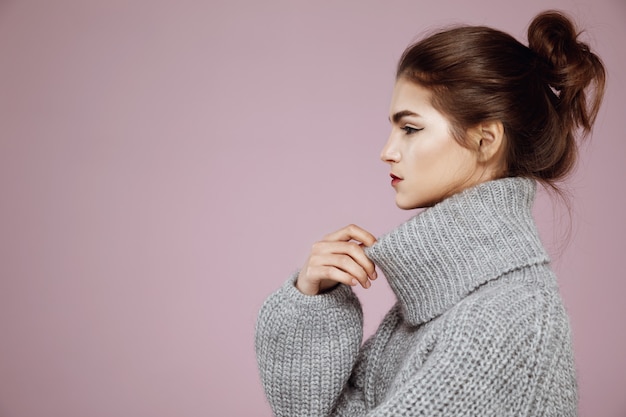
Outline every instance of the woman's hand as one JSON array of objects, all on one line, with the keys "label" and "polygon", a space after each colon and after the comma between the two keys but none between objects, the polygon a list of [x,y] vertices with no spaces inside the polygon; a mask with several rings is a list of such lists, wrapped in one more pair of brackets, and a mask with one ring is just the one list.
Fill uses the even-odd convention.
[{"label": "woman's hand", "polygon": [[353,286],[360,284],[365,288],[371,287],[370,280],[375,280],[377,276],[374,263],[366,257],[362,246],[370,246],[377,240],[372,234],[355,225],[350,225],[326,236],[321,241],[314,243],[309,257],[300,272],[295,287],[304,294],[311,295],[316,295],[333,287],[340,283]]}]

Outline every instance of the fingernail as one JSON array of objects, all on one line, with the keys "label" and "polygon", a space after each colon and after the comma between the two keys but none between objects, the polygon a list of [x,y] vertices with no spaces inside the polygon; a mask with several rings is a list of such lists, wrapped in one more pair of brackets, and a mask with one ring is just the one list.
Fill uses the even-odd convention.
[{"label": "fingernail", "polygon": [[371,284],[369,280],[367,280],[364,285],[364,286],[366,289],[370,288]]},{"label": "fingernail", "polygon": [[378,272],[374,271],[371,278],[373,280],[377,279],[377,273]]},{"label": "fingernail", "polygon": [[355,279],[354,278],[351,282],[351,285],[354,286],[358,285],[358,281]]}]

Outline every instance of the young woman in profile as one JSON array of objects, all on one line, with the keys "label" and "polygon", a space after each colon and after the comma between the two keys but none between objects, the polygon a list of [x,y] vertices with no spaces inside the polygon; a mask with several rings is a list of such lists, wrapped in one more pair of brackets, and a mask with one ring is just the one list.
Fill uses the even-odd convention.
[{"label": "young woman in profile", "polygon": [[[528,48],[503,32],[480,26],[461,26],[436,33],[407,48],[400,60],[390,108],[391,133],[380,158],[389,165],[397,205],[403,209],[427,208],[380,239],[352,224],[316,242],[304,267],[267,299],[260,312],[256,332],[256,352],[264,389],[275,416],[576,416],[577,390],[569,323],[547,255],[539,239],[531,213],[537,182],[554,188],[573,168],[577,152],[576,138],[590,132],[604,91],[605,70],[599,58],[577,39],[576,29],[568,18],[557,12],[546,12],[535,17],[528,29]],[[360,305],[350,286],[368,287],[377,278],[376,265],[384,274],[398,299],[374,335],[362,346],[362,315]]]}]

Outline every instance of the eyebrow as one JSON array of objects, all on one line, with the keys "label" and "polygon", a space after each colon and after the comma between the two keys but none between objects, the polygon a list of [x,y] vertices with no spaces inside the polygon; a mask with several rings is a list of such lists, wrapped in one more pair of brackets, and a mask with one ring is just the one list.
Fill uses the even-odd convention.
[{"label": "eyebrow", "polygon": [[402,110],[392,115],[389,120],[393,122],[393,123],[397,123],[403,118],[409,116],[415,116],[419,117],[419,114],[413,112],[409,110]]}]

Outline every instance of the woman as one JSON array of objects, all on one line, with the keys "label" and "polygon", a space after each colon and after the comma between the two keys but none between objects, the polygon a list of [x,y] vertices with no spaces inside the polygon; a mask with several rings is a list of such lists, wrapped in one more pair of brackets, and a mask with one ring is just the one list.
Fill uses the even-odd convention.
[{"label": "woman", "polygon": [[[397,205],[403,209],[427,208],[380,239],[354,224],[333,233],[314,245],[305,266],[265,301],[257,323],[256,348],[261,377],[270,404],[276,416],[574,416],[577,412],[577,392],[569,323],[547,255],[539,239],[531,212],[537,181],[554,188],[571,170],[576,158],[576,135],[590,132],[604,91],[605,70],[599,58],[577,39],[577,33],[570,20],[556,11],[539,14],[528,28],[528,48],[508,35],[487,27],[462,26],[439,32],[409,47],[400,59],[390,110],[391,133],[380,158],[390,165],[391,185],[395,188]],[[360,305],[350,287],[360,285],[367,289],[377,277],[375,265],[383,272],[398,299],[374,335],[362,347],[362,315]]]}]

